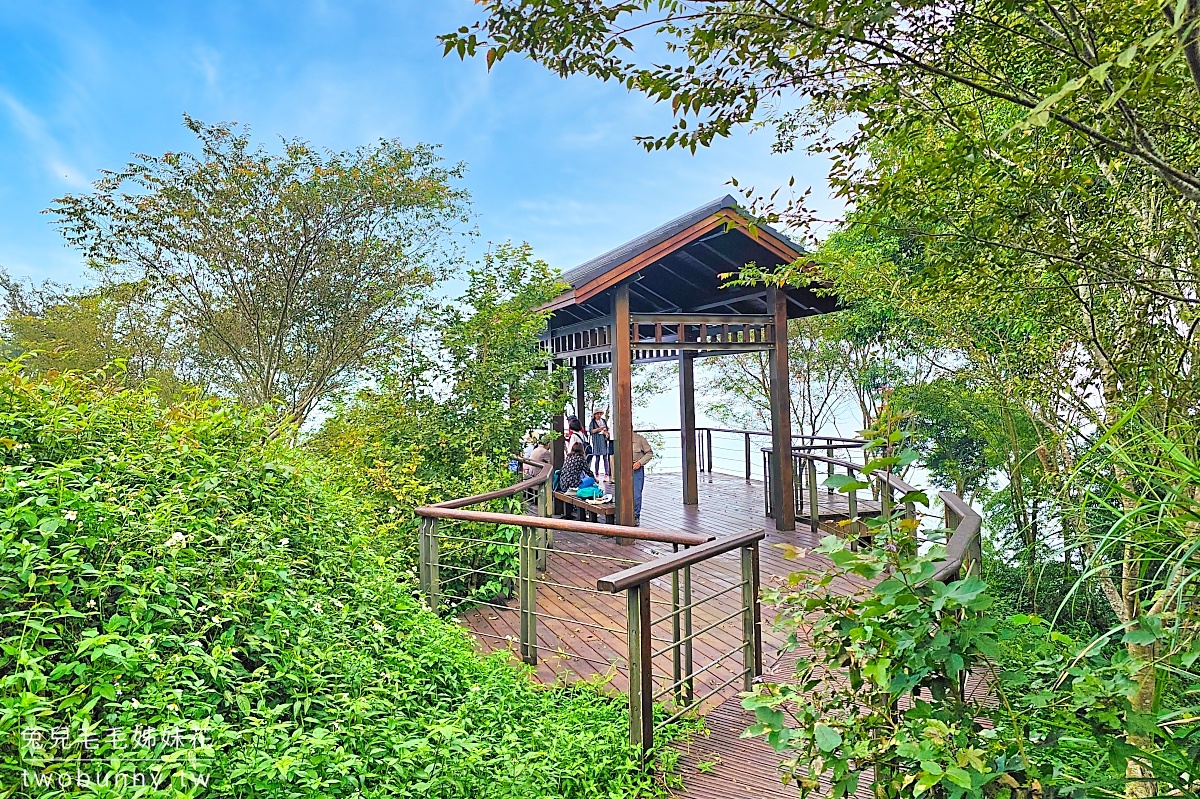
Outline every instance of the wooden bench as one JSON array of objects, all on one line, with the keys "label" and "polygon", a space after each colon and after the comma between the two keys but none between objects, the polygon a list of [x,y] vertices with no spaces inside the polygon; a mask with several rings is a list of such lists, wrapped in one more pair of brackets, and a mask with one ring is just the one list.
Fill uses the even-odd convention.
[{"label": "wooden bench", "polygon": [[611,502],[600,504],[594,503],[579,497],[572,493],[554,491],[553,495],[555,499],[565,504],[583,509],[586,515],[584,519],[594,522],[598,521],[598,515],[603,515],[605,523],[615,524],[615,516],[616,510],[615,503]]}]

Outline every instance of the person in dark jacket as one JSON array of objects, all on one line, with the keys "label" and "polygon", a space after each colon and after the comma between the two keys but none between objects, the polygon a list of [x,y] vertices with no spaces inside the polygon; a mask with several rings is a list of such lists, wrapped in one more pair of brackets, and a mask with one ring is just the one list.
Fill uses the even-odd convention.
[{"label": "person in dark jacket", "polygon": [[[558,491],[565,493],[574,493],[581,485],[585,475],[595,478],[588,466],[588,460],[582,442],[575,441],[565,458],[558,477]],[[567,504],[564,518],[574,518],[574,506]]]},{"label": "person in dark jacket", "polygon": [[578,489],[581,484],[584,475],[595,477],[588,465],[588,460],[582,443],[575,441],[572,446],[570,451],[565,458],[559,474],[558,490],[562,492],[570,492]]}]

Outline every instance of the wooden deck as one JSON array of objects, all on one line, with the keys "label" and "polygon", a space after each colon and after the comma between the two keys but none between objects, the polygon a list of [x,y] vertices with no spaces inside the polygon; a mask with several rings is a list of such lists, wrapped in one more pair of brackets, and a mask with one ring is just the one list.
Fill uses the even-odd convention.
[{"label": "wooden deck", "polygon": [[[781,795],[776,754],[762,741],[739,738],[753,717],[740,708],[741,636],[739,591],[721,591],[741,581],[740,562],[736,551],[692,568],[693,602],[712,596],[693,611],[693,631],[716,625],[695,640],[693,662],[696,670],[735,652],[695,679],[695,698],[716,692],[700,705],[710,731],[684,745],[679,768],[685,786],[679,796],[757,799]],[[596,592],[596,579],[671,551],[670,545],[641,542],[621,546],[611,539],[575,533],[558,533],[546,572],[539,579],[537,595],[539,659],[537,675],[543,682],[593,680],[618,693],[628,689],[625,596]],[[648,474],[644,496],[642,523],[643,527],[723,536],[763,528],[768,534],[760,549],[760,572],[764,587],[800,569],[824,570],[830,563],[811,552],[796,560],[787,559],[778,544],[789,544],[807,551],[825,533],[813,534],[804,520],[793,533],[774,531],[774,521],[764,516],[763,484],[719,475],[700,475],[700,506],[683,507],[679,474]],[[520,617],[513,602],[511,608],[481,607],[462,617],[485,652],[505,648],[516,651]],[[767,673],[779,681],[790,678],[795,657],[778,655],[784,637],[773,628],[774,608],[763,605],[763,653]],[[659,619],[671,615],[671,584],[666,578],[652,583],[652,618]],[[662,651],[654,657],[655,692],[668,689],[672,680],[671,652]],[[820,490],[822,518],[832,518],[845,514],[845,497]],[[668,619],[654,626],[655,651],[667,649],[672,637]],[[867,587],[864,581],[839,580],[838,586],[849,594]]]}]

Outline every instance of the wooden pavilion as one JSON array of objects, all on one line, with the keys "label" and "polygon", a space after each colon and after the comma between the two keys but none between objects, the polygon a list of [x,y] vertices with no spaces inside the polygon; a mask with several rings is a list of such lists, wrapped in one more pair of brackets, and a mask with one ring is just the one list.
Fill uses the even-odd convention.
[{"label": "wooden pavilion", "polygon": [[[785,581],[797,570],[822,572],[832,564],[813,548],[824,535],[856,535],[855,521],[899,508],[908,519],[916,518],[915,505],[903,501],[914,489],[895,476],[834,456],[834,447],[847,452],[862,446],[861,440],[808,438],[796,445],[791,434],[786,320],[837,310],[836,300],[805,289],[728,286],[723,276],[751,263],[769,270],[802,258],[802,249],[778,232],[754,221],[727,195],[566,273],[567,290],[546,306],[553,311],[542,339],[551,368],[574,368],[577,413],[585,417],[585,370],[611,366],[616,494],[615,524],[553,518],[552,464],[525,462],[538,470],[506,488],[418,508],[420,590],[429,608],[455,610],[482,651],[512,651],[545,683],[587,679],[594,689],[628,694],[630,743],[646,755],[660,732],[680,718],[703,715],[711,735],[679,741],[682,794],[695,799],[764,799],[780,795],[780,758],[768,747],[741,734],[754,721],[737,696],[761,679],[789,682],[804,651],[785,648],[787,634],[772,623],[778,609],[761,600],[760,586]],[[706,430],[705,465],[698,456],[693,370],[696,357],[765,351],[770,361],[771,445],[766,473],[771,521],[764,516],[762,484],[750,477],[750,438],[768,431]],[[645,526],[633,527],[632,364],[678,361],[682,473],[653,474],[658,487],[682,494],[682,504],[655,502],[646,507]],[[980,517],[959,497],[941,491],[947,527],[954,532],[935,579],[950,579],[980,563]],[[711,433],[743,436],[746,458],[744,477],[713,473]],[[516,576],[474,559],[479,547],[515,548]],[[818,488],[818,467],[862,480],[845,494]],[[851,596],[871,587],[855,575],[839,575],[829,589]],[[523,513],[500,513],[490,503],[520,497]],[[513,581],[512,593],[480,594],[499,581]],[[501,539],[489,539],[487,528],[508,528]],[[701,479],[705,485],[705,508],[698,508]],[[797,467],[806,491],[795,492]],[[562,463],[561,437],[554,456]],[[800,502],[805,519],[795,524]]]},{"label": "wooden pavilion", "polygon": [[[794,485],[786,320],[835,311],[837,299],[802,288],[727,286],[728,276],[749,263],[768,270],[796,261],[804,253],[801,247],[769,226],[754,221],[729,195],[696,209],[567,272],[563,279],[570,287],[545,307],[553,312],[542,340],[553,368],[571,367],[574,371],[577,414],[585,421],[584,370],[610,366],[616,522],[625,526],[634,524],[632,486],[632,364],[678,360],[683,505],[698,505],[698,466],[695,430],[694,359],[701,357],[753,352],[769,352],[771,421],[770,502],[777,530],[795,530],[795,507],[790,500]],[[554,455],[556,466],[563,457],[560,438]],[[561,416],[554,423],[561,432]]]}]

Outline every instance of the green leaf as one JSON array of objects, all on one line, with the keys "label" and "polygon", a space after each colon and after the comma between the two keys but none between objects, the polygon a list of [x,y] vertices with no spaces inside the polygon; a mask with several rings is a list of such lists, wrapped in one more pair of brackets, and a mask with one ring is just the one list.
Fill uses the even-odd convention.
[{"label": "green leaf", "polygon": [[869,484],[857,479],[850,475],[831,475],[822,482],[824,486],[836,489],[842,493],[869,488]]},{"label": "green leaf", "polygon": [[973,782],[970,774],[965,770],[956,766],[949,766],[946,770],[946,779],[955,784],[965,789],[969,789],[973,787]]},{"label": "green leaf", "polygon": [[1122,638],[1122,643],[1128,643],[1136,645],[1145,646],[1152,644],[1158,639],[1154,632],[1139,627],[1127,631]]},{"label": "green leaf", "polygon": [[825,752],[831,752],[842,743],[842,736],[837,730],[824,724],[819,723],[814,726],[814,739],[820,751]]},{"label": "green leaf", "polygon": [[1106,61],[1091,68],[1087,73],[1091,79],[1097,83],[1102,83],[1106,80],[1108,71],[1112,67],[1113,61]]}]

